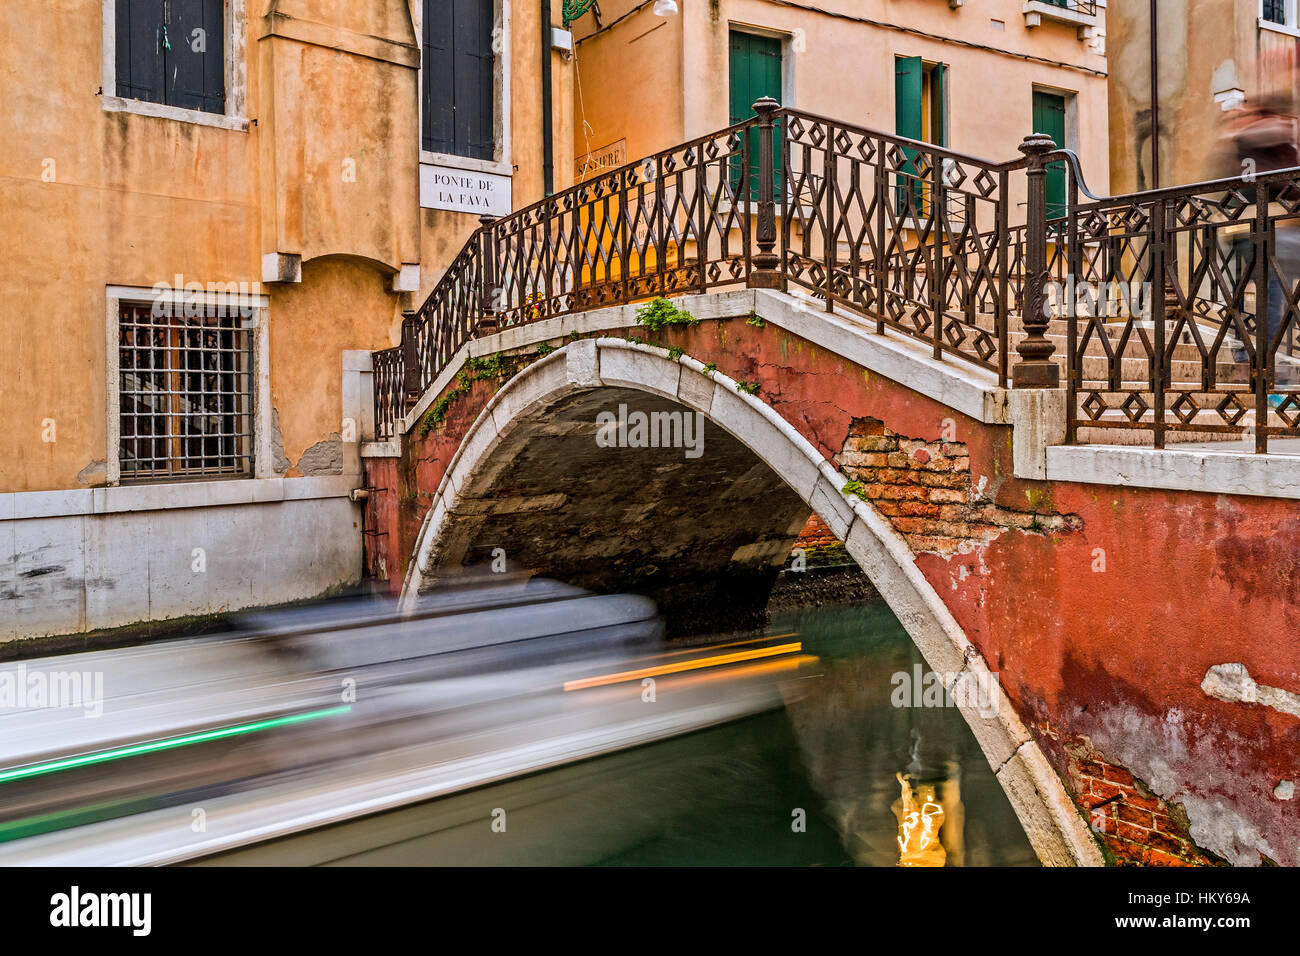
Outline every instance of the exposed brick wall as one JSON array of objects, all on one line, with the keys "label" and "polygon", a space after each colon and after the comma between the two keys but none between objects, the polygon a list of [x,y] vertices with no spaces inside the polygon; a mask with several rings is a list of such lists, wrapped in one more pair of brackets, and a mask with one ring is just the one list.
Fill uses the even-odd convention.
[{"label": "exposed brick wall", "polygon": [[841,543],[824,521],[814,512],[810,517],[794,543],[794,550],[833,547]]},{"label": "exposed brick wall", "polygon": [[1180,805],[1168,803],[1157,796],[1128,770],[1110,763],[1085,744],[1077,743],[1065,745],[1069,758],[1069,776],[1074,799],[1087,816],[1094,832],[1099,834],[1119,865],[1195,866],[1218,865],[1224,862],[1204,853],[1188,836],[1188,821]]},{"label": "exposed brick wall", "polygon": [[1015,510],[988,501],[972,483],[969,452],[966,443],[912,440],[891,431],[878,419],[854,419],[843,449],[834,460],[845,475],[861,485],[855,492],[868,501],[906,538],[913,551],[954,554],[973,545],[986,544],[1012,529],[1042,533],[1077,530],[1083,526],[1078,516],[1054,514],[1046,502],[1039,509]]}]

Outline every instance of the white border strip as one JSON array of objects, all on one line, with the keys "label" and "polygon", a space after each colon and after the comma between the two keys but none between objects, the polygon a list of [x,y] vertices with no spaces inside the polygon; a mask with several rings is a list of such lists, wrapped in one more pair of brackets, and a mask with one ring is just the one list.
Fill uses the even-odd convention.
[{"label": "white border strip", "polygon": [[1300,456],[1149,448],[1093,445],[1089,446],[1055,446],[1047,448],[1047,476],[1049,480],[1178,491],[1289,499],[1300,499]]}]

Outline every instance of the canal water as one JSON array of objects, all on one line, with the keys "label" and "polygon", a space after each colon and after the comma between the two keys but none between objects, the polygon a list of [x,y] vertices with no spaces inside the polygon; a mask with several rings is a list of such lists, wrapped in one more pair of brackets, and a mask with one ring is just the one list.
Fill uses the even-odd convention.
[{"label": "canal water", "polygon": [[591,862],[607,865],[1035,866],[1038,862],[1008,801],[962,716],[953,706],[911,706],[925,699],[919,692],[897,707],[907,681],[928,670],[899,622],[882,602],[787,611],[772,616],[771,634],[797,633],[805,651],[820,658],[784,709],[643,750],[633,805],[643,807],[645,819],[622,832],[640,834],[635,842]]},{"label": "canal water", "polygon": [[[915,699],[895,700],[901,674],[912,679],[926,668],[898,621],[881,602],[787,611],[772,616],[771,635],[797,634],[805,653],[818,659],[786,685],[784,707],[718,727],[505,781],[225,854],[210,863],[387,865],[940,866],[1038,865],[1006,797],[958,710],[944,706],[911,706]],[[489,819],[509,824],[490,831]]]}]

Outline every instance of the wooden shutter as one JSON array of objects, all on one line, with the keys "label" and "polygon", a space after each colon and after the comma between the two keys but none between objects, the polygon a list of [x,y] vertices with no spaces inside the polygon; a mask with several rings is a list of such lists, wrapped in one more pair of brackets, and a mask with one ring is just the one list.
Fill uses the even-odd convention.
[{"label": "wooden shutter", "polygon": [[162,0],[116,0],[114,20],[116,93],[119,97],[155,102],[165,102],[162,39],[164,6]]},{"label": "wooden shutter", "polygon": [[225,113],[224,52],[224,0],[169,0],[167,31],[170,47],[164,49],[167,86],[167,102],[180,107],[216,113]]},{"label": "wooden shutter", "polygon": [[495,0],[424,0],[423,148],[431,151],[486,160],[495,158],[495,55],[492,48],[495,14]]},{"label": "wooden shutter", "polygon": [[479,159],[492,160],[495,153],[494,107],[494,55],[492,50],[494,11],[494,0],[455,0],[456,88],[456,154]]},{"label": "wooden shutter", "polygon": [[[895,61],[895,93],[896,131],[898,135],[917,140],[924,139],[924,128],[922,112],[924,69],[921,57],[897,57]],[[920,216],[922,192],[921,184],[913,179],[900,177],[896,192],[898,214]],[[916,162],[919,153],[915,149],[903,148],[906,160],[901,167],[901,172],[915,174],[918,168]]]},{"label": "wooden shutter", "polygon": [[426,150],[444,153],[454,153],[454,72],[452,40],[453,36],[453,5],[445,0],[425,0],[423,24],[424,44],[423,71],[423,145]]},{"label": "wooden shutter", "polygon": [[[779,102],[782,94],[782,52],[780,39],[732,31],[730,35],[729,88],[730,122],[734,124],[754,116],[753,104],[763,97],[771,97]],[[757,129],[750,132],[750,181],[751,196],[758,198],[759,138]],[[782,151],[779,127],[773,138],[773,160],[776,195],[780,197]],[[733,166],[733,190],[739,185],[739,164]]]},{"label": "wooden shutter", "polygon": [[946,101],[947,85],[946,81],[948,68],[944,64],[940,63],[934,65],[931,70],[930,83],[931,105],[931,136],[929,141],[939,146],[947,146],[947,106]]},{"label": "wooden shutter", "polygon": [[[1064,96],[1036,90],[1033,94],[1033,132],[1049,134],[1058,147],[1064,147],[1066,136],[1066,106]],[[1066,171],[1064,161],[1048,164],[1046,177],[1047,211],[1048,218],[1057,218],[1066,215]]]}]

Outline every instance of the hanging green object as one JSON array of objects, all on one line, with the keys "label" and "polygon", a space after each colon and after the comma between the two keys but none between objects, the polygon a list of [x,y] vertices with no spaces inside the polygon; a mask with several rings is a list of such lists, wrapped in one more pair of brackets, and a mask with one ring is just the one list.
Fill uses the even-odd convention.
[{"label": "hanging green object", "polygon": [[563,0],[562,11],[562,20],[566,27],[584,15],[595,6],[598,14],[600,13],[595,0]]}]

